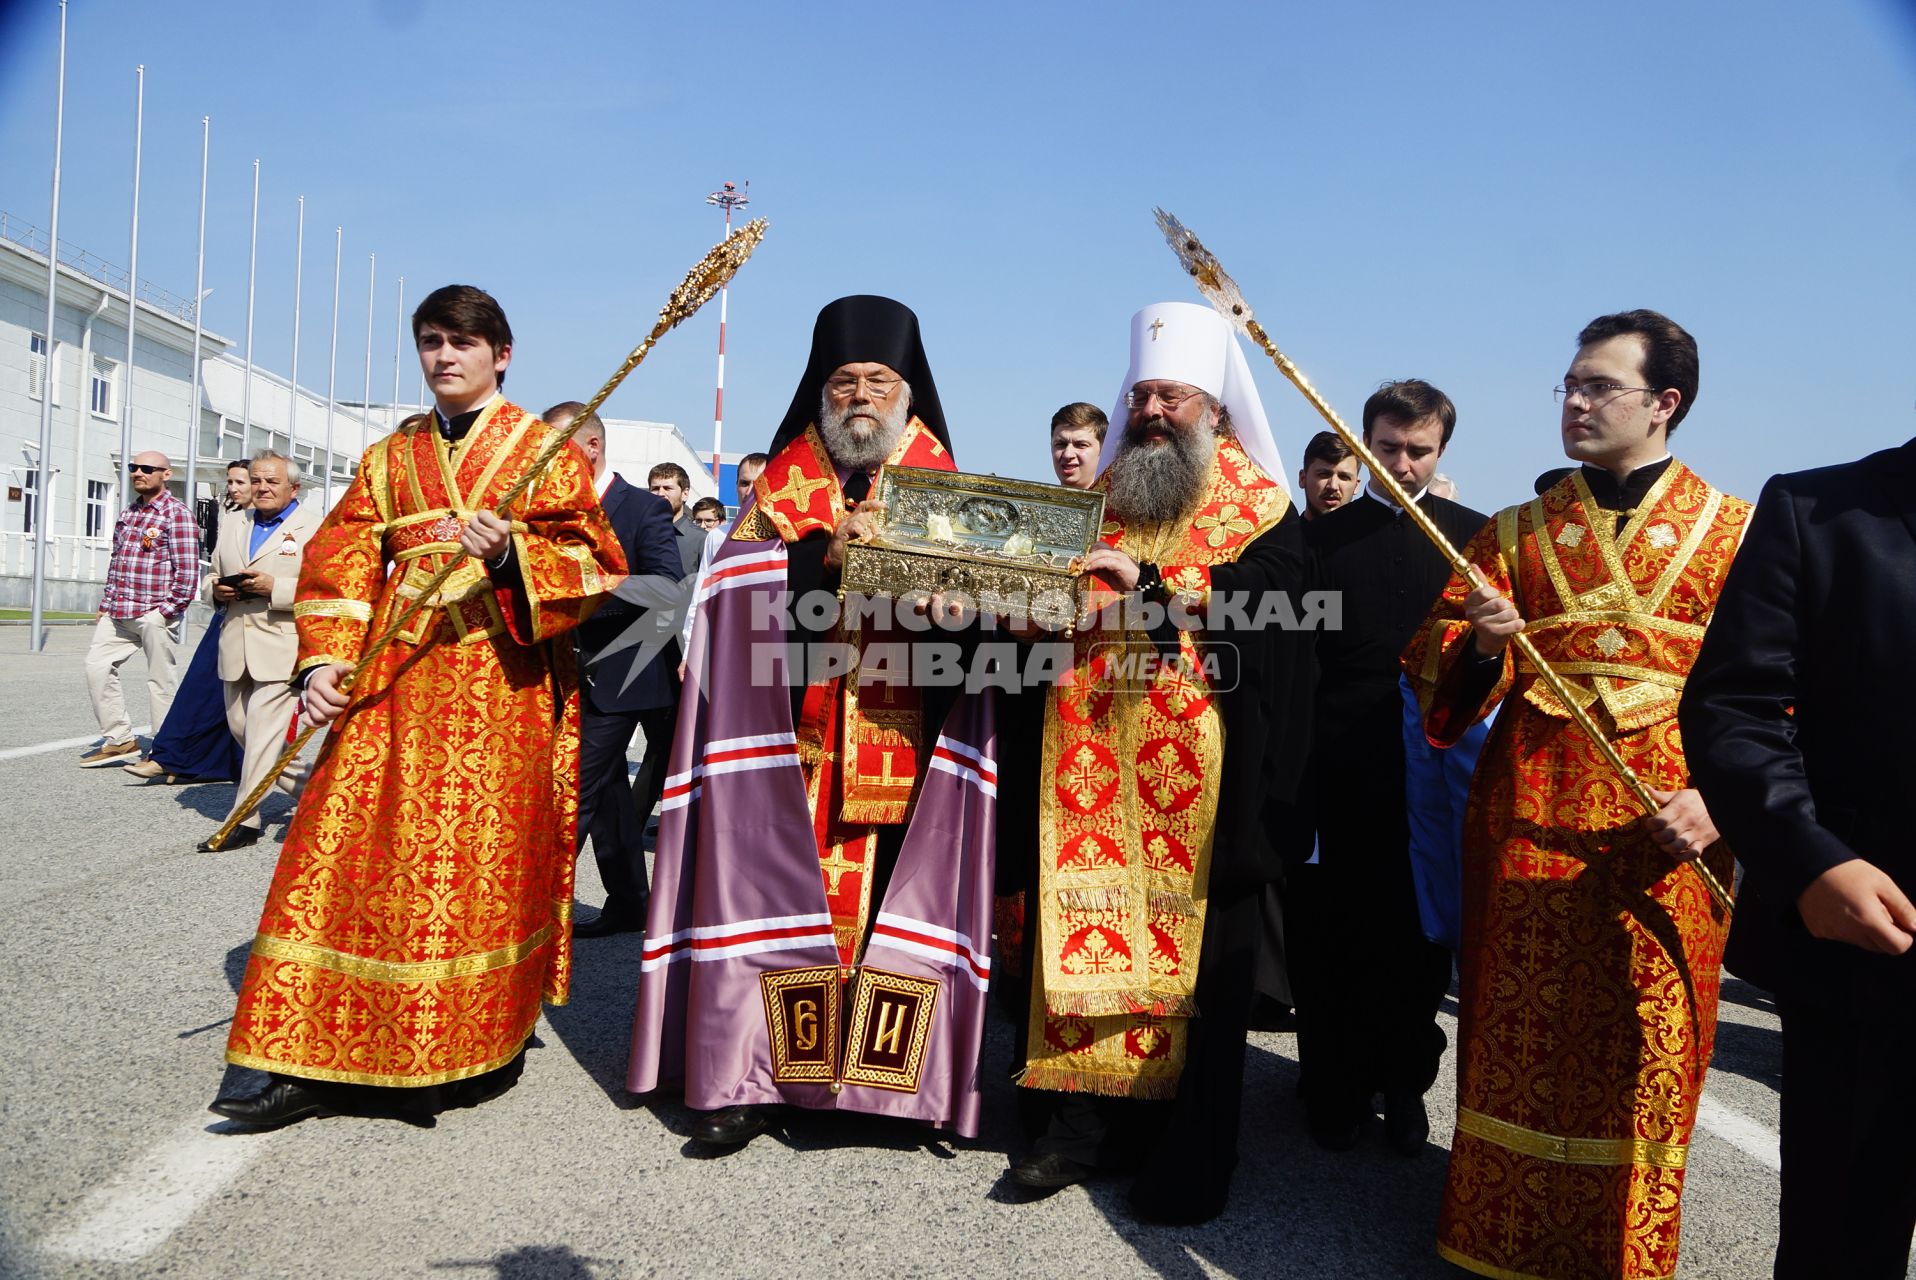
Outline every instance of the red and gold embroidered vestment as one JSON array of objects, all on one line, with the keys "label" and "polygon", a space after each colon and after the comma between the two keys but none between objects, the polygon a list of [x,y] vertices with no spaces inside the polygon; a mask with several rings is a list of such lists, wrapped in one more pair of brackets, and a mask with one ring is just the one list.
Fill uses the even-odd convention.
[{"label": "red and gold embroidered vestment", "polygon": [[[1726,919],[1715,909],[1700,877],[1654,845],[1630,792],[1529,666],[1509,647],[1487,698],[1461,706],[1470,637],[1461,609],[1472,585],[1454,576],[1402,661],[1421,699],[1430,740],[1447,745],[1477,716],[1502,702],[1473,781],[1465,820],[1458,1115],[1439,1230],[1441,1255],[1488,1277],[1664,1277],[1676,1272],[1683,1167],[1713,1041]],[[1464,552],[1488,581],[1516,601],[1537,646],[1626,762],[1650,788],[1673,791],[1689,786],[1677,718],[1678,699],[1749,515],[1749,504],[1713,489],[1679,462],[1672,462],[1619,532],[1618,513],[1601,509],[1577,471],[1532,502],[1502,511]],[[1704,854],[1711,869],[1727,884],[1732,856],[1720,842]]]},{"label": "red and gold embroidered vestment", "polygon": [[[622,551],[598,503],[584,456],[568,447],[510,513],[520,586],[495,585],[482,565],[469,559],[361,678],[353,705],[332,727],[285,841],[241,987],[226,1057],[233,1063],[311,1079],[391,1086],[425,1086],[473,1077],[511,1061],[532,1032],[543,998],[562,1004],[568,991],[578,752],[577,682],[568,630],[586,617],[625,570]],[[447,443],[425,418],[409,423],[368,450],[352,483],[307,547],[295,608],[302,669],[353,661],[455,552],[463,521],[494,506],[537,455],[549,428],[518,407],[496,397],[458,443]]]},{"label": "red and gold embroidered vestment", "polygon": [[[1164,652],[1108,610],[1073,636],[1073,666],[1048,697],[1042,757],[1038,902],[1027,912],[1036,932],[1028,1059],[1021,1081],[1026,1087],[1147,1098],[1173,1097],[1182,1071],[1195,994],[1223,772],[1224,726],[1199,630],[1178,630],[1175,654]],[[1157,565],[1177,604],[1201,614],[1210,601],[1212,569],[1237,561],[1255,539],[1275,527],[1290,505],[1284,488],[1257,468],[1233,436],[1221,437],[1201,501],[1193,512],[1168,522],[1130,525],[1109,512],[1101,539],[1142,563]]]}]

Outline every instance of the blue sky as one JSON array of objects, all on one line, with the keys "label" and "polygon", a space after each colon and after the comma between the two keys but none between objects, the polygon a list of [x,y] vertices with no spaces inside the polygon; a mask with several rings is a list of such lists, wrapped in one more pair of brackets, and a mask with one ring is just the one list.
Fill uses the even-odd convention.
[{"label": "blue sky", "polygon": [[[1484,510],[1525,496],[1533,474],[1560,461],[1551,396],[1581,324],[1632,305],[1664,309],[1699,336],[1703,387],[1675,448],[1722,487],[1753,497],[1768,473],[1849,458],[1916,435],[1916,24],[1910,0],[1829,0],[1825,3],[1399,4],[514,4],[345,0],[309,6],[75,1],[70,8],[62,240],[125,264],[136,63],[148,68],[140,274],[182,296],[192,291],[200,116],[212,116],[207,324],[236,341],[243,335],[251,161],[263,164],[256,358],[283,374],[290,350],[295,196],[308,202],[301,381],[324,388],[333,226],[345,226],[341,387],[357,396],[365,336],[365,254],[378,252],[374,394],[391,390],[395,276],[406,275],[408,306],[440,282],[477,282],[502,299],[519,339],[509,389],[532,408],[593,391],[645,329],[667,290],[722,229],[703,197],[725,179],[744,180],[772,232],[730,299],[726,446],[762,444],[788,403],[818,306],[846,292],[887,292],[919,312],[962,467],[1047,475],[1043,442],[1051,411],[1081,397],[1109,406],[1125,365],[1128,315],[1147,301],[1194,297],[1149,217],[1161,203],[1206,238],[1282,345],[1350,419],[1380,379],[1422,375],[1454,396],[1461,421],[1445,466]],[[56,4],[0,0],[0,210],[46,225]],[[697,446],[709,448],[717,318],[714,306],[670,338],[610,404],[614,415],[675,420]],[[1318,421],[1303,399],[1257,358],[1265,400],[1291,467]]]}]

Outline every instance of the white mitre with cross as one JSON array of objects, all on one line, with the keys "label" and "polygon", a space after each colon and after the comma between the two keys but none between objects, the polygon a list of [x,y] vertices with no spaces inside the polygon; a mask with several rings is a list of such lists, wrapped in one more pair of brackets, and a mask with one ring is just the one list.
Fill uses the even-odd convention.
[{"label": "white mitre with cross", "polygon": [[1286,473],[1248,363],[1231,325],[1208,306],[1179,302],[1162,302],[1145,307],[1131,321],[1130,365],[1118,393],[1098,467],[1101,475],[1122,447],[1129,412],[1124,399],[1138,382],[1165,380],[1190,384],[1210,394],[1228,410],[1236,436],[1247,454],[1267,476],[1288,491]]}]

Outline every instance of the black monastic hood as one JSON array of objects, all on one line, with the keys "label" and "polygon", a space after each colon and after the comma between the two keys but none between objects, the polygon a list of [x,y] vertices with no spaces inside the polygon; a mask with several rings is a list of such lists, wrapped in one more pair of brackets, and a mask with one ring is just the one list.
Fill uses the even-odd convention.
[{"label": "black monastic hood", "polygon": [[917,317],[908,307],[888,297],[858,294],[833,301],[821,309],[815,325],[809,361],[789,407],[767,451],[775,456],[817,418],[824,383],[840,365],[874,361],[890,367],[910,384],[912,415],[920,419],[949,453],[950,441],[937,389],[923,350]]}]

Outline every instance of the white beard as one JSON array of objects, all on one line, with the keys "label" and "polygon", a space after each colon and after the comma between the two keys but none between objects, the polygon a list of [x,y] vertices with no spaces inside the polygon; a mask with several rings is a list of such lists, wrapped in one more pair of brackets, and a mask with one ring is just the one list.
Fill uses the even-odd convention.
[{"label": "white beard", "polygon": [[903,384],[890,412],[881,411],[870,401],[854,401],[841,408],[834,409],[828,393],[821,393],[818,427],[830,457],[837,466],[855,470],[868,470],[885,462],[896,447],[909,420],[910,387]]}]

